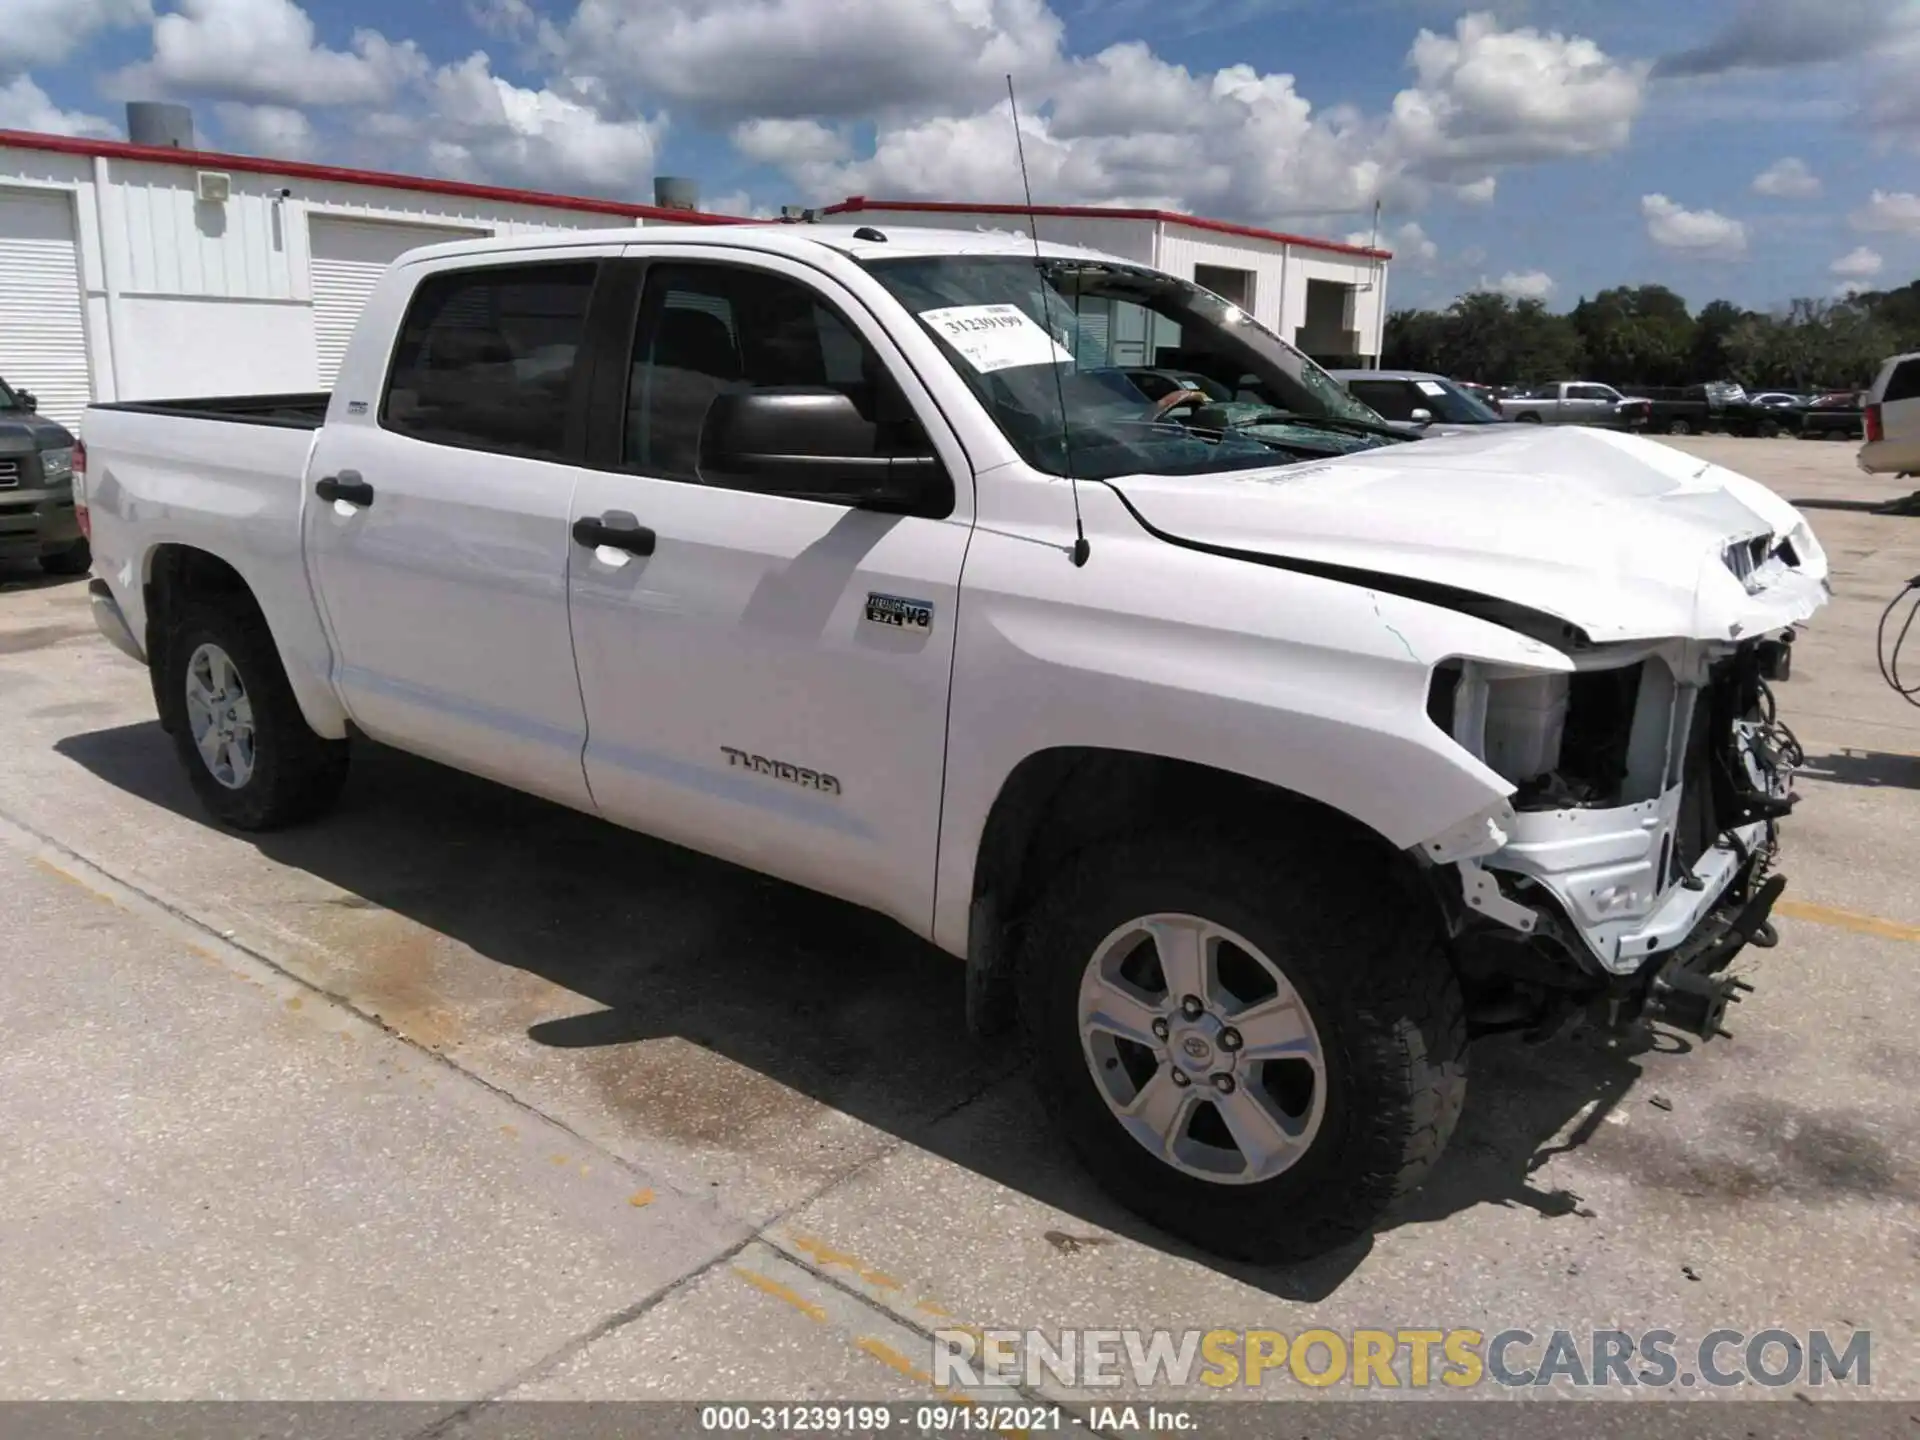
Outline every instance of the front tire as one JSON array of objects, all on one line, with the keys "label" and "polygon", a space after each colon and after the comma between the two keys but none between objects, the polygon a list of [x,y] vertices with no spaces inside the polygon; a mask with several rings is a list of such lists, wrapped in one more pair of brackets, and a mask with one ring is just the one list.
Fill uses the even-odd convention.
[{"label": "front tire", "polygon": [[219,606],[197,605],[188,610],[168,646],[161,688],[176,749],[200,801],[219,819],[241,830],[268,831],[315,817],[333,805],[347,776],[348,742],[322,738],[309,727],[288,682],[271,635],[257,609],[242,600]]},{"label": "front tire", "polygon": [[1527,412],[1516,415],[1515,419],[1516,423],[1531,424],[1542,424],[1542,418],[1540,414],[1532,412]]},{"label": "front tire", "polygon": [[1255,1263],[1305,1259],[1366,1234],[1383,1211],[1419,1186],[1446,1146],[1465,1100],[1466,1035],[1462,1000],[1433,908],[1370,845],[1318,838],[1312,847],[1265,847],[1198,836],[1184,841],[1137,841],[1085,852],[1058,876],[1033,916],[1022,973],[1022,1013],[1039,1085],[1063,1136],[1103,1187],[1150,1222],[1209,1251]]}]

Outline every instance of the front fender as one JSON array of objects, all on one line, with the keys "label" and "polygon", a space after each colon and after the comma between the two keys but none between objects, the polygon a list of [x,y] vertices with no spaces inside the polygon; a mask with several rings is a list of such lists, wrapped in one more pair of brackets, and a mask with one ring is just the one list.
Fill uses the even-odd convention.
[{"label": "front fender", "polygon": [[[1280,787],[1340,811],[1404,850],[1443,833],[1511,795],[1513,787],[1454,741],[1427,714],[1434,666],[1456,656],[1529,669],[1571,670],[1565,654],[1492,623],[1392,594],[1173,546],[1114,526],[1103,533],[1086,568],[1036,564],[1031,543],[982,529],[973,538],[959,620],[933,937],[944,949],[965,954],[979,842],[995,800],[1022,761],[1043,750],[1085,747],[1191,762]],[[1085,489],[1094,506],[1119,503]]]}]

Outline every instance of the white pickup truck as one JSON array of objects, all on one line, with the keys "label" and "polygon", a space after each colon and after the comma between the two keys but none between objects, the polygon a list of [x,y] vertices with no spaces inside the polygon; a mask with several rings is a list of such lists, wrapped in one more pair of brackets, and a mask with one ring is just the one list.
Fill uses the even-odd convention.
[{"label": "white pickup truck", "polygon": [[[1799,513],[1759,484],[1650,441],[1574,428],[1407,441],[1249,315],[1190,283],[1107,255],[994,235],[779,224],[458,243],[405,255],[375,288],[331,394],[95,405],[84,417],[79,483],[102,631],[150,670],[159,715],[207,808],[242,830],[308,820],[334,800],[364,736],[883,912],[969,966],[969,1022],[984,1038],[1018,1016],[1063,1135],[1126,1205],[1207,1249],[1256,1260],[1311,1254],[1360,1234],[1440,1157],[1462,1107],[1471,1034],[1554,1028],[1575,1014],[1717,1032],[1742,944],[1770,943],[1776,837],[1795,753],[1766,684],[1784,673],[1792,629],[1826,600],[1826,557]],[[1125,305],[1157,315],[1184,368],[1226,388],[1150,400],[1099,352],[1100,325]]]}]

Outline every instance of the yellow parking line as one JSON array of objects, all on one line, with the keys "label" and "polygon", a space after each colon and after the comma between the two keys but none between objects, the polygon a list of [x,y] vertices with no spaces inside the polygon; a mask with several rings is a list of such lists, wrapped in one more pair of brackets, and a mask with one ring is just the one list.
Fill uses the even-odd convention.
[{"label": "yellow parking line", "polygon": [[826,1310],[778,1280],[740,1266],[732,1266],[734,1273],[758,1289],[786,1303],[815,1321],[824,1323],[828,1318]]},{"label": "yellow parking line", "polygon": [[1912,925],[1809,902],[1782,899],[1774,907],[1773,914],[1830,926],[1876,937],[1920,943],[1920,926]]}]

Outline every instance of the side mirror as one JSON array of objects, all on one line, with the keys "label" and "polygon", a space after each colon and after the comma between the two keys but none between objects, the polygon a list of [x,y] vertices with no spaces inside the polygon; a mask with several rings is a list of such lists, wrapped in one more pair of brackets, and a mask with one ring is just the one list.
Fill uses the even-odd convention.
[{"label": "side mirror", "polygon": [[38,403],[37,398],[32,392],[21,390],[15,390],[15,397],[23,409],[31,414],[37,412]]},{"label": "side mirror", "polygon": [[[703,422],[698,463],[703,482],[732,488],[892,513],[945,515],[951,508],[950,480],[916,423],[882,425],[866,417],[848,394],[827,387],[790,385],[724,393],[714,399]],[[915,437],[904,447],[883,442],[894,435]]]},{"label": "side mirror", "polygon": [[1425,408],[1416,408],[1410,412],[1409,418],[1413,423],[1425,425],[1433,422],[1433,416],[1431,411]]}]

